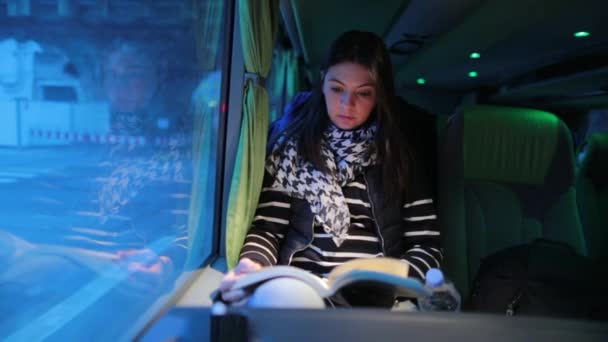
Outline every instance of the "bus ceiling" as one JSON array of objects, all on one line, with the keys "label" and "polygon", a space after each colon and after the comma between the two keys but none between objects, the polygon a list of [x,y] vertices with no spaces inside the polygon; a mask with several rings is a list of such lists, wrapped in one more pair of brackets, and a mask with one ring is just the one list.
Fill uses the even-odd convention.
[{"label": "bus ceiling", "polygon": [[384,37],[393,58],[398,89],[409,90],[424,87],[425,91],[449,92],[463,94],[482,90],[488,100],[498,103],[576,103],[577,107],[597,108],[608,105],[605,100],[608,80],[605,76],[608,63],[608,26],[603,18],[603,0],[589,0],[576,5],[569,0],[536,1],[520,0],[384,0],[381,7],[377,1],[361,0],[281,0],[280,5],[283,26],[297,54],[302,57],[312,82],[316,81],[321,60],[332,38],[349,29],[372,31]]}]

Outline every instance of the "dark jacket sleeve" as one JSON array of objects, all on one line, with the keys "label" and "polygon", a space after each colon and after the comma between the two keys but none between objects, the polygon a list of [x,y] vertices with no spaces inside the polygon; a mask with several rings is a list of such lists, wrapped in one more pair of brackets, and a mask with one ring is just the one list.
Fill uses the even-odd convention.
[{"label": "dark jacket sleeve", "polygon": [[286,231],[290,224],[291,208],[291,198],[282,192],[271,189],[273,179],[270,174],[265,173],[264,178],[263,185],[255,215],[251,226],[247,234],[240,254],[240,258],[248,258],[258,262],[265,266],[277,265],[278,256],[278,252]]}]

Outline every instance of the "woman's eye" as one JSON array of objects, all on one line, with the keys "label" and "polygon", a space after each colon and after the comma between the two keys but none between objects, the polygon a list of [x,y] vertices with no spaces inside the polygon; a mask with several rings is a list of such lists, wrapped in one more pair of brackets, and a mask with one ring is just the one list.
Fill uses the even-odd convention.
[{"label": "woman's eye", "polygon": [[372,92],[370,91],[364,91],[366,92],[361,92],[357,93],[360,95],[358,96],[366,97],[370,97],[372,96]]},{"label": "woman's eye", "polygon": [[332,92],[337,93],[338,93],[342,92],[342,88],[336,87],[332,87],[330,88]]}]

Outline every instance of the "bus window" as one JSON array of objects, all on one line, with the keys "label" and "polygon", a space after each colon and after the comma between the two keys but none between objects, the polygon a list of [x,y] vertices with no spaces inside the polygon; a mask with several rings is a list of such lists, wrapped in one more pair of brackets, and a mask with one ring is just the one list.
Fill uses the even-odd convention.
[{"label": "bus window", "polygon": [[587,137],[593,134],[598,133],[608,133],[608,108],[603,110],[593,110],[589,112],[588,125],[586,135]]},{"label": "bus window", "polygon": [[126,336],[147,310],[181,285],[183,273],[207,262],[212,252],[216,206],[215,195],[220,116],[225,1],[208,0],[190,1],[69,1],[43,2],[13,1],[0,7],[0,72],[0,299],[0,339],[9,341],[72,340],[117,340]]},{"label": "bus window", "polygon": [[585,158],[587,150],[587,141],[593,134],[602,133],[608,133],[608,110],[604,109],[596,109],[588,112],[586,116],[586,121],[581,133],[579,134],[582,136],[579,147],[577,151],[577,163],[580,165]]},{"label": "bus window", "polygon": [[303,85],[304,81],[301,76],[300,70],[298,62],[298,58],[294,51],[285,46],[288,44],[284,43],[274,49],[273,60],[269,77],[268,88],[270,104],[270,122],[274,121],[282,115],[286,106],[290,103],[295,94],[306,89]]}]

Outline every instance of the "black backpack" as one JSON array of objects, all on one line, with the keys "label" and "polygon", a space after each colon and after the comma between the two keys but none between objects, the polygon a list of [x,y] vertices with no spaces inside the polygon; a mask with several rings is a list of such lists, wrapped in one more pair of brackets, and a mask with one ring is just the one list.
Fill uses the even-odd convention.
[{"label": "black backpack", "polygon": [[579,254],[567,244],[540,239],[530,243],[505,249],[482,259],[479,270],[474,280],[470,298],[463,308],[473,311],[492,313],[501,313],[509,316],[516,315],[524,315],[601,320],[608,320],[608,287],[605,266]]}]

